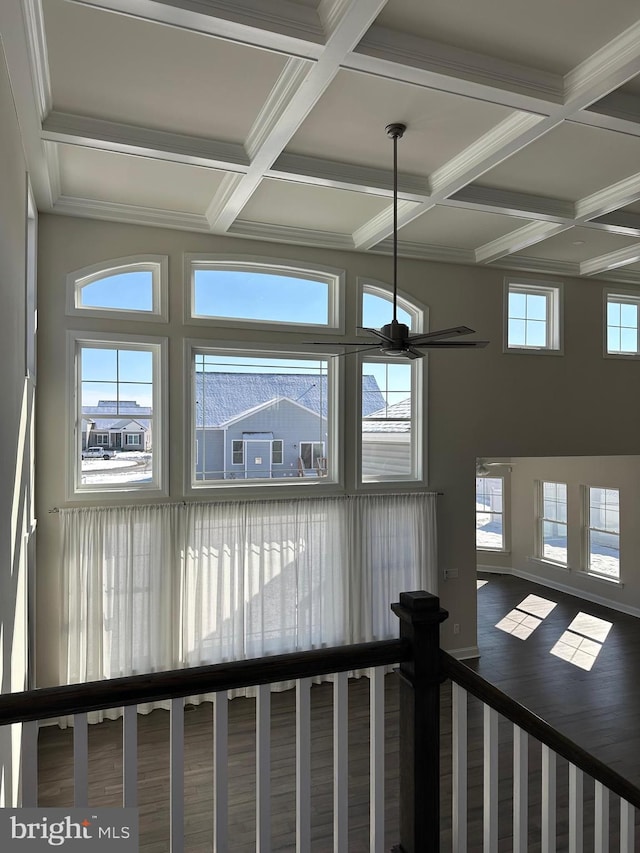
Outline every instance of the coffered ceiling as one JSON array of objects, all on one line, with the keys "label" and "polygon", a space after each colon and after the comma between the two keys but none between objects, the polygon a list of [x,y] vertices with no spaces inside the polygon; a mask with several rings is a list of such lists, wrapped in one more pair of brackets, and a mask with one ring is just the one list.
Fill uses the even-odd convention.
[{"label": "coffered ceiling", "polygon": [[640,6],[636,0],[485,0],[178,0],[1,0],[0,26],[37,203],[41,211],[326,247],[388,254],[392,229],[392,145],[385,133],[387,123],[404,122],[408,129],[399,146],[399,251],[404,256],[564,275],[591,276],[640,285]]}]

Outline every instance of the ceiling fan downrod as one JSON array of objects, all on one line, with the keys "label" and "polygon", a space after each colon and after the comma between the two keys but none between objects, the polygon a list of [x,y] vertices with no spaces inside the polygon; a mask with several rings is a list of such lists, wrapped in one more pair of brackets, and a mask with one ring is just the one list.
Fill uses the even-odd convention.
[{"label": "ceiling fan downrod", "polygon": [[392,322],[395,326],[397,322],[397,276],[398,256],[397,243],[398,221],[398,182],[397,149],[398,139],[402,137],[406,129],[406,125],[399,123],[392,123],[386,126],[386,132],[389,137],[393,139],[393,318]]}]

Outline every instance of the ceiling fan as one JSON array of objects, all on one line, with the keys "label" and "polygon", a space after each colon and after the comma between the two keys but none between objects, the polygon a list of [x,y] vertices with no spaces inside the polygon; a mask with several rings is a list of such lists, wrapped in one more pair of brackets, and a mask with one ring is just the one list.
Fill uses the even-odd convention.
[{"label": "ceiling fan", "polygon": [[[443,348],[479,348],[487,346],[488,341],[459,341],[457,337],[476,333],[472,328],[461,326],[425,333],[411,334],[408,326],[397,319],[397,277],[398,255],[397,243],[398,219],[398,184],[397,147],[398,139],[402,137],[406,129],[406,125],[399,123],[391,123],[386,128],[386,133],[393,141],[393,316],[391,322],[378,329],[358,327],[360,331],[365,331],[375,336],[376,340],[344,343],[344,347],[359,346],[359,350],[352,350],[345,354],[377,349],[386,356],[403,357],[416,360],[427,354],[421,350]],[[313,345],[326,345],[326,343],[313,342]]]},{"label": "ceiling fan", "polygon": [[478,458],[476,461],[476,476],[485,476],[490,473],[490,469],[494,467],[502,468],[511,471],[513,462],[491,462],[484,458]]}]

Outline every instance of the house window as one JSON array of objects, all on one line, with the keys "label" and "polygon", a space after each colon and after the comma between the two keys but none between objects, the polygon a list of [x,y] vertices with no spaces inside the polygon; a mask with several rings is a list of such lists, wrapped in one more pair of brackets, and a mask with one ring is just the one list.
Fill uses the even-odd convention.
[{"label": "house window", "polygon": [[636,356],[640,355],[639,330],[639,314],[640,296],[632,293],[618,293],[606,292],[606,351],[607,355],[626,356]]},{"label": "house window", "polygon": [[284,451],[283,444],[283,440],[275,440],[272,442],[271,457],[272,464],[276,464],[280,465],[283,464],[283,455]]},{"label": "house window", "polygon": [[565,483],[547,482],[540,482],[539,487],[538,530],[538,557],[566,566],[568,561],[567,556],[567,487]]},{"label": "house window", "polygon": [[244,465],[244,440],[232,440],[232,464],[237,465]]},{"label": "house window", "polygon": [[619,509],[619,489],[588,487],[585,491],[585,515],[586,519],[585,532],[585,568],[587,572],[613,580],[620,580],[620,532]]},{"label": "house window", "polygon": [[223,321],[227,324],[268,326],[285,323],[289,326],[296,325],[309,328],[338,329],[340,325],[339,303],[342,295],[343,272],[330,268],[316,268],[309,270],[284,261],[278,262],[259,260],[219,258],[209,256],[189,255],[187,259],[189,279],[191,283],[187,312],[189,317],[197,322]]},{"label": "house window", "polygon": [[561,352],[561,286],[507,281],[505,285],[505,334],[506,350],[549,351]]},{"label": "house window", "polygon": [[105,433],[98,433],[94,435],[96,445],[105,446],[109,446],[109,435]]},{"label": "house window", "polygon": [[138,319],[167,322],[167,257],[158,255],[144,255],[117,259],[107,264],[103,263],[90,266],[74,272],[67,277],[67,314],[97,317],[108,317],[133,315]]},{"label": "house window", "polygon": [[504,477],[476,477],[476,547],[480,550],[505,550],[503,497],[504,493]]},{"label": "house window", "polygon": [[[162,493],[162,432],[164,397],[161,377],[165,374],[166,340],[148,338],[129,341],[96,339],[69,333],[70,361],[74,374],[76,387],[75,424],[69,435],[73,447],[73,493],[140,491]],[[137,448],[144,444],[152,444],[153,449],[144,465],[105,466],[97,469],[82,459],[81,448],[94,444],[109,444],[108,436],[111,432],[114,438],[113,444],[119,447],[121,434],[123,445]],[[143,441],[143,432],[149,437]]]},{"label": "house window", "polygon": [[[361,321],[359,325],[365,329],[360,329],[362,334],[367,334],[365,328],[379,329],[390,322],[392,318],[392,302],[391,295],[386,287],[368,280],[362,280],[360,284],[361,288]],[[419,309],[407,300],[399,296],[397,310],[397,317],[398,321],[407,325],[412,333],[423,331],[425,311]]]},{"label": "house window", "polygon": [[314,470],[318,457],[330,457],[336,442],[334,366],[331,360],[301,353],[216,350],[194,345],[192,349],[192,446],[199,445],[198,457],[192,454],[192,488],[212,488],[248,484],[256,486],[308,483],[314,478],[304,478],[304,469]]}]

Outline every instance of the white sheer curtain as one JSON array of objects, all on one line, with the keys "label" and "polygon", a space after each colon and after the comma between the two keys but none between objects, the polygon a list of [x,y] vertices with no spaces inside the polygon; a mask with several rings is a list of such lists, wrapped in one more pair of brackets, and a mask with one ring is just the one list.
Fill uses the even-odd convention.
[{"label": "white sheer curtain", "polygon": [[397,636],[398,626],[388,607],[404,590],[421,589],[437,592],[436,496],[431,493],[414,494],[95,508],[61,510],[61,558],[63,629],[61,643],[61,671],[67,684],[299,650]]}]

